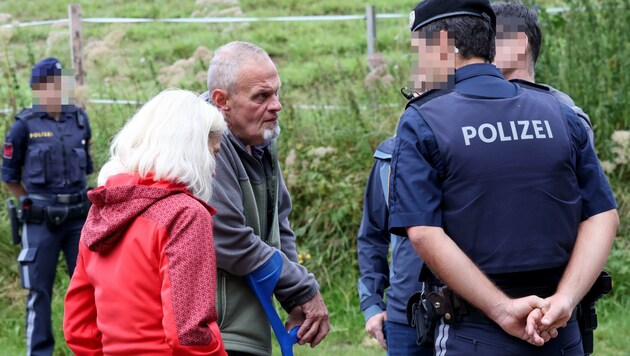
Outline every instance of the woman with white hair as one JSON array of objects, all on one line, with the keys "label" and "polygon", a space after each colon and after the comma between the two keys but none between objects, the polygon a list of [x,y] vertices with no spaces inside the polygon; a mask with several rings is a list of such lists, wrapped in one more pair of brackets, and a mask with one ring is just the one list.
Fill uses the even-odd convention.
[{"label": "woman with white hair", "polygon": [[216,211],[205,203],[211,196],[215,163],[214,155],[218,150],[221,135],[226,128],[222,114],[215,108],[197,97],[194,93],[182,90],[165,90],[145,104],[116,135],[110,149],[110,159],[103,167],[98,178],[99,187],[88,193],[93,204],[82,232],[77,265],[65,299],[64,333],[68,347],[77,355],[226,355],[218,326],[215,304],[216,284],[216,261],[213,243],[212,215]]}]

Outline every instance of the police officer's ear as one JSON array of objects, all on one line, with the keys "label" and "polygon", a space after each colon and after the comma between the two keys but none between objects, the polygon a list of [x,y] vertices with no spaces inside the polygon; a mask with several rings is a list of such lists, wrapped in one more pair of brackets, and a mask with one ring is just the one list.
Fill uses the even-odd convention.
[{"label": "police officer's ear", "polygon": [[214,89],[211,94],[212,101],[218,109],[222,111],[222,112],[226,112],[229,111],[229,107],[228,102],[229,97],[227,91],[226,91],[222,89]]},{"label": "police officer's ear", "polygon": [[526,33],[524,32],[519,32],[517,36],[519,47],[525,49],[523,50],[523,54],[527,54],[529,51],[531,54],[531,48],[529,45],[529,38],[528,38]]}]

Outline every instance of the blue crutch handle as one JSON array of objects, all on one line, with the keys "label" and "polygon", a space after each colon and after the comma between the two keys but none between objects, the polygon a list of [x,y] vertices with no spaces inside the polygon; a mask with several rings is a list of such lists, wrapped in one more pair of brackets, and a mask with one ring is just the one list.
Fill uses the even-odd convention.
[{"label": "blue crutch handle", "polygon": [[281,274],[283,263],[280,253],[276,251],[269,260],[257,269],[246,276],[246,280],[258,298],[269,321],[280,346],[282,355],[285,356],[293,356],[293,344],[298,342],[297,334],[299,330],[299,326],[294,327],[288,332],[273,306],[272,299],[273,292]]}]

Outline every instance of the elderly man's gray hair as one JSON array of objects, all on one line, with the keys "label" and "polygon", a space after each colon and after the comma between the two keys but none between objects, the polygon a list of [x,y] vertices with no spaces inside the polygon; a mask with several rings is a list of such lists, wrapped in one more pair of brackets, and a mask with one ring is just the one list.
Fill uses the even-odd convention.
[{"label": "elderly man's gray hair", "polygon": [[209,64],[207,80],[208,92],[210,99],[212,94],[213,90],[218,89],[226,90],[230,94],[234,94],[239,86],[237,82],[239,72],[242,65],[254,59],[262,58],[271,60],[267,52],[255,44],[239,41],[235,41],[225,44],[216,50],[212,59]]}]

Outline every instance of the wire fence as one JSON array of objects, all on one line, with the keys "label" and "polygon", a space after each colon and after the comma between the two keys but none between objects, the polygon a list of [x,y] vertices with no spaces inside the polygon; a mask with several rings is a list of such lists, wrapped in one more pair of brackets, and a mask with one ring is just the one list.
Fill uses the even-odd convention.
[{"label": "wire fence", "polygon": [[[301,16],[257,17],[215,17],[193,18],[111,18],[102,17],[81,18],[81,23],[113,24],[111,23],[124,24],[161,23],[213,23],[217,24],[234,23],[269,22],[312,22],[345,21],[365,21],[370,22],[370,15],[364,14],[362,15],[325,15]],[[28,27],[70,23],[70,19],[45,20],[26,22],[17,22],[1,25],[0,28],[24,27]],[[144,102],[130,100],[98,99],[89,99],[88,102],[92,104],[105,105],[140,105]],[[343,109],[343,107],[326,105],[311,105],[302,104],[294,106],[294,108],[304,110],[332,110]],[[374,19],[395,19],[408,17],[408,14],[401,14],[389,13],[387,14],[374,14]],[[570,8],[564,7],[554,7],[543,10],[550,14],[556,14],[570,11]],[[11,109],[0,109],[0,114],[12,113]],[[369,39],[370,31],[368,31],[368,43],[374,39]],[[396,104],[386,104],[389,105],[398,105]]]},{"label": "wire fence", "polygon": [[[346,21],[367,20],[365,15],[315,15],[311,16],[291,16],[269,17],[215,17],[193,18],[161,18],[157,19],[151,18],[81,18],[83,23],[164,23],[232,23],[255,22],[306,22],[329,21]],[[68,23],[69,19],[59,19],[55,20],[46,20],[29,22],[5,24],[0,27],[4,28],[19,27],[25,27],[56,24],[61,23]],[[407,18],[409,14],[391,14],[376,14],[376,19],[384,19]],[[570,8],[564,7],[554,7],[543,10],[550,14],[556,14],[570,11]]]}]

